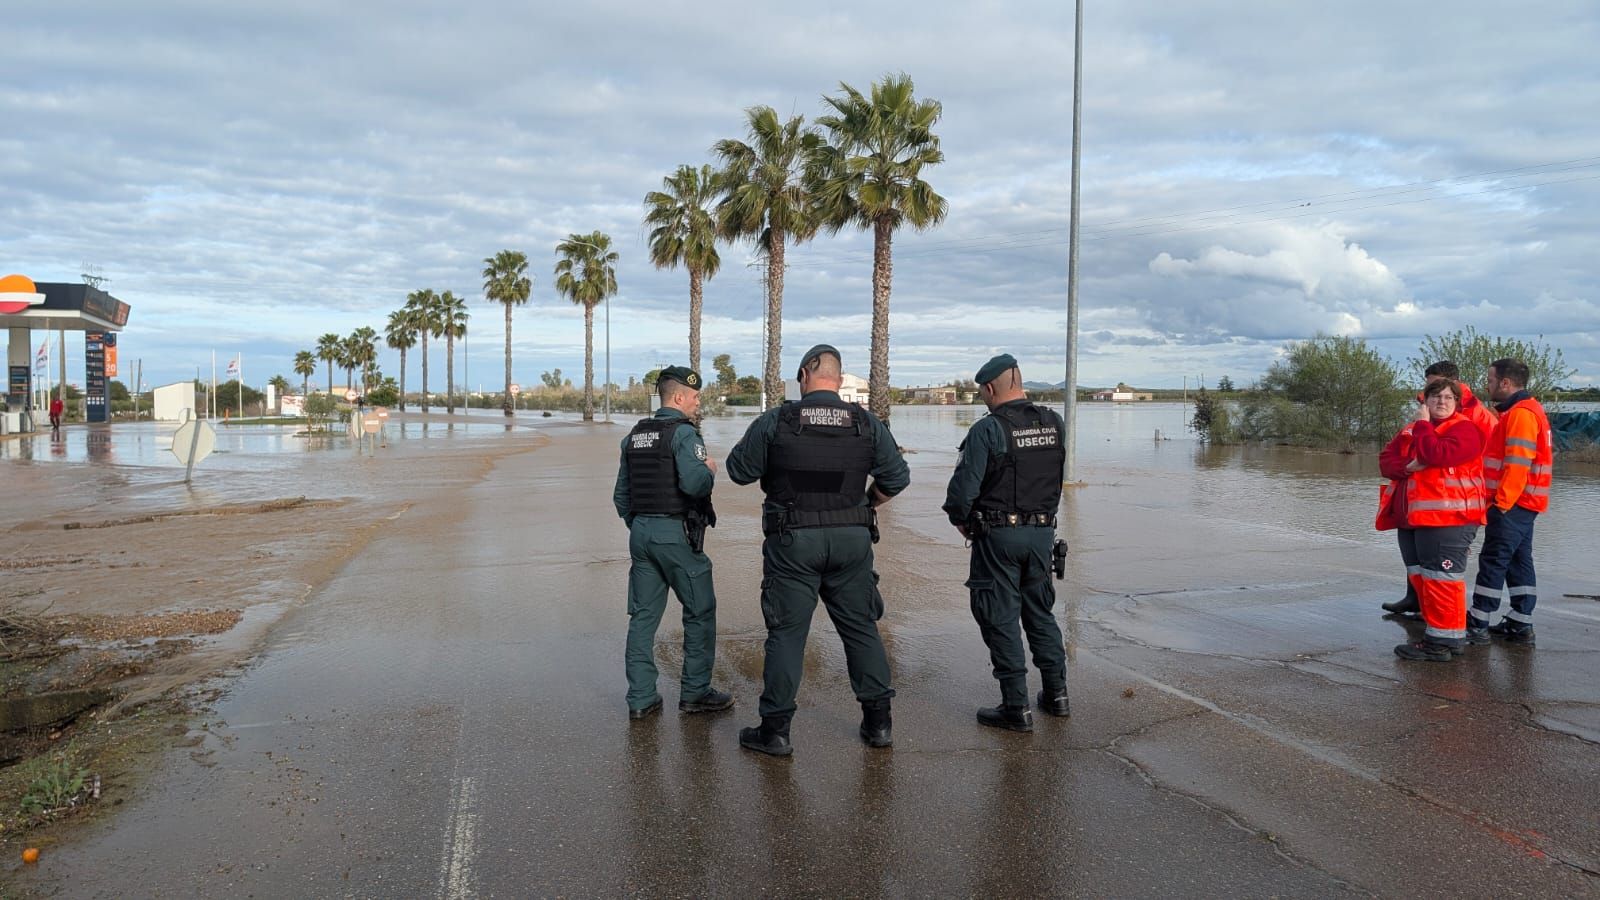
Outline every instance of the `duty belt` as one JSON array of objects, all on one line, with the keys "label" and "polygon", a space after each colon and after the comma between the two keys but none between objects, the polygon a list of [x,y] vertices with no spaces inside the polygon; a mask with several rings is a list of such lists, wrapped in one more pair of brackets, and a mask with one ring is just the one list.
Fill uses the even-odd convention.
[{"label": "duty belt", "polygon": [[1057,524],[1056,515],[1048,513],[986,512],[974,513],[974,517],[993,528],[1028,526],[1053,527]]},{"label": "duty belt", "polygon": [[802,510],[793,508],[765,513],[762,518],[763,534],[769,536],[790,530],[821,527],[874,526],[875,512],[868,507],[855,507],[841,510]]}]

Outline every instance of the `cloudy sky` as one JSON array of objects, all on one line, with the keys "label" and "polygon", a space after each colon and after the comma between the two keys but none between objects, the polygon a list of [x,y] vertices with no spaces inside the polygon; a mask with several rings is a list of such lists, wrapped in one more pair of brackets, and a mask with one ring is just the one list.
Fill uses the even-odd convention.
[{"label": "cloudy sky", "polygon": [[[249,381],[290,372],[290,358],[324,332],[376,327],[416,288],[451,289],[472,299],[469,383],[496,386],[502,364],[503,311],[481,299],[481,258],[505,247],[527,251],[537,277],[532,303],[514,314],[515,377],[527,383],[553,367],[582,375],[583,316],[552,290],[553,247],[567,232],[607,230],[621,250],[620,292],[610,303],[613,380],[687,357],[687,276],[649,266],[640,219],[643,195],[679,164],[708,162],[714,140],[742,135],[742,110],[757,103],[814,117],[821,94],[902,70],[945,109],[939,131],[948,161],[926,173],[951,206],[943,226],[896,239],[891,365],[894,384],[924,384],[969,374],[994,351],[1015,352],[1030,379],[1059,381],[1064,357],[1072,74],[1072,10],[1068,2],[752,3],[598,2],[588,4],[142,0],[11,0],[0,94],[0,268],[44,281],[75,280],[88,260],[134,310],[121,358],[142,358],[153,385],[242,351]],[[1158,386],[1255,378],[1288,340],[1323,332],[1366,336],[1398,360],[1414,353],[1421,336],[1471,325],[1495,334],[1547,337],[1588,384],[1600,383],[1600,123],[1600,7],[1589,0],[1266,2],[1088,0],[1084,64],[1080,383]],[[864,376],[870,312],[870,238],[848,233],[791,249],[784,313],[785,369],[815,341],[832,341]],[[724,271],[706,287],[705,357],[728,351],[742,374],[759,370],[762,294],[748,245],[724,248]],[[436,351],[431,385],[442,388],[443,351]]]}]

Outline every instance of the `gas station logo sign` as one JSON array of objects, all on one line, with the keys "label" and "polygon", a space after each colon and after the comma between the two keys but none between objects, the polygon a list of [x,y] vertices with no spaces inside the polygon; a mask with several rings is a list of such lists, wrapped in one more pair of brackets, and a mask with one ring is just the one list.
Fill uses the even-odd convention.
[{"label": "gas station logo sign", "polygon": [[0,278],[0,314],[9,314],[21,312],[31,306],[42,304],[46,297],[38,292],[35,283],[24,275],[12,274]]}]

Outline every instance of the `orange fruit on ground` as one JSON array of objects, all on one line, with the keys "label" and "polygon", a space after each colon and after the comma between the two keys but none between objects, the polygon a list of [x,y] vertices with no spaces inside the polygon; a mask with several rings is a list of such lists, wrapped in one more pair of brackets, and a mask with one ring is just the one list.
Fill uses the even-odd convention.
[{"label": "orange fruit on ground", "polygon": [[27,864],[32,864],[37,862],[41,853],[38,848],[31,847],[25,849],[22,854],[22,861]]}]

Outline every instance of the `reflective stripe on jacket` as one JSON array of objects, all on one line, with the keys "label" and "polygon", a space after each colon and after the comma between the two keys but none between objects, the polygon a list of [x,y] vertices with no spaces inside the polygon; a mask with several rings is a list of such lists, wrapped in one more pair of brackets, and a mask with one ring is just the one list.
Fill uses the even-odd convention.
[{"label": "reflective stripe on jacket", "polygon": [[[1482,460],[1475,458],[1468,462],[1448,467],[1428,467],[1414,473],[1406,480],[1405,523],[1407,527],[1433,527],[1482,524],[1486,521],[1485,491]],[[1434,427],[1441,436],[1456,427],[1477,427],[1469,418],[1459,412]]]}]

